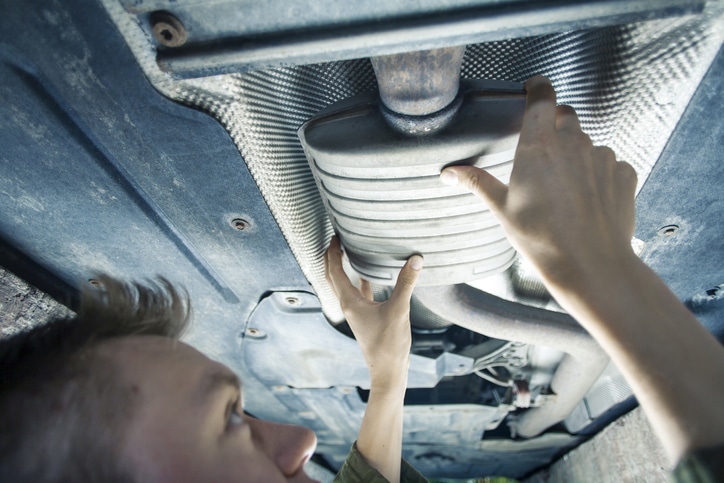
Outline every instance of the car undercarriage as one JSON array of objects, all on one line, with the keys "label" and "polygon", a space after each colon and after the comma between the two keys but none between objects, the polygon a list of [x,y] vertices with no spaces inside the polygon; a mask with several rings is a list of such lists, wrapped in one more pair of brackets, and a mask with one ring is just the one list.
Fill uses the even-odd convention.
[{"label": "car undercarriage", "polygon": [[[573,106],[594,143],[609,146],[639,173],[635,250],[713,334],[724,339],[724,172],[723,168],[724,2],[703,0],[542,2],[477,0],[400,2],[270,1],[117,0],[71,1],[5,1],[1,2],[0,264],[72,308],[83,285],[96,283],[99,272],[134,281],[163,276],[187,289],[194,305],[194,324],[184,340],[237,372],[245,384],[245,410],[252,416],[310,427],[318,435],[317,462],[333,470],[341,465],[358,432],[369,391],[368,369],[324,275],[323,254],[334,232],[348,246],[349,272],[373,280],[376,299],[385,300],[401,264],[413,253],[427,254],[424,283],[414,291],[411,315],[413,338],[404,420],[403,456],[428,477],[526,476],[588,438],[636,404],[625,380],[591,336],[551,298],[535,271],[509,244],[487,207],[438,182],[439,169],[452,163],[485,164],[503,181],[510,175],[523,98],[522,82],[539,73],[551,78],[561,103]],[[424,135],[398,133],[383,118],[374,58],[460,47],[460,107],[451,123]]]}]

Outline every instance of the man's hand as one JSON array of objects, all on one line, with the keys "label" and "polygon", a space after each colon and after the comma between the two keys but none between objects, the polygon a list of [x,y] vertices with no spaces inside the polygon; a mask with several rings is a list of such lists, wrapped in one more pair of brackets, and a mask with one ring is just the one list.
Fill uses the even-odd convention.
[{"label": "man's hand", "polygon": [[527,97],[526,110],[509,186],[505,185],[483,170],[468,166],[451,167],[442,171],[441,180],[448,184],[459,184],[481,197],[498,217],[514,247],[533,263],[550,283],[567,285],[579,283],[582,275],[577,271],[584,268],[593,275],[598,265],[605,265],[633,255],[630,243],[634,227],[634,198],[637,180],[635,171],[628,163],[617,161],[611,148],[594,146],[589,137],[583,133],[576,112],[569,106],[556,106],[556,94],[549,80],[538,75],[526,83]]},{"label": "man's hand", "polygon": [[378,385],[397,383],[398,376],[408,370],[411,333],[409,317],[410,299],[422,267],[422,257],[418,256],[411,257],[400,272],[394,291],[385,303],[374,302],[369,282],[363,279],[359,290],[352,284],[343,269],[342,262],[343,255],[338,238],[334,236],[325,255],[325,275],[339,300],[347,320],[360,346],[371,373],[372,384]]},{"label": "man's hand", "polygon": [[402,417],[411,342],[411,332],[409,316],[411,296],[422,266],[422,257],[414,256],[409,259],[400,272],[394,291],[385,303],[374,302],[369,282],[363,279],[359,290],[353,286],[343,269],[342,262],[343,255],[338,238],[334,237],[325,255],[326,277],[340,301],[342,309],[362,351],[370,371],[371,384],[369,397],[356,445],[361,455],[389,481],[396,482],[400,480],[402,435]]},{"label": "man's hand", "polygon": [[556,106],[555,93],[548,79],[537,77],[528,81],[526,110],[509,186],[503,184],[486,172],[474,167],[464,166],[445,168],[440,179],[447,184],[460,184],[486,201],[501,223],[514,246],[538,268],[548,289],[558,302],[588,330],[608,353],[626,378],[674,462],[693,450],[724,443],[724,416],[720,408],[724,395],[724,349],[653,272],[634,254],[630,244],[634,226],[635,172],[629,164],[617,162],[611,149],[594,146],[581,129],[574,110],[566,106]]}]

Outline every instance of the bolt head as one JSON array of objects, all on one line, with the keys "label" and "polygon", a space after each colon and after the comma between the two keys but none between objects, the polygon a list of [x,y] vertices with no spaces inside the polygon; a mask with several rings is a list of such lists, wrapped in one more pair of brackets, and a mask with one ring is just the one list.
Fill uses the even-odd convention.
[{"label": "bolt head", "polygon": [[285,298],[285,301],[288,305],[293,306],[299,305],[301,304],[301,300],[297,297],[291,296],[289,296]]},{"label": "bolt head", "polygon": [[262,339],[266,337],[266,335],[262,330],[255,328],[247,328],[245,332],[245,333],[248,338],[257,339]]},{"label": "bolt head", "polygon": [[245,231],[249,229],[251,225],[250,224],[247,220],[239,218],[234,218],[236,219],[232,219],[230,223],[232,227],[239,231]]},{"label": "bolt head", "polygon": [[182,23],[174,16],[167,12],[154,12],[151,17],[151,24],[154,37],[158,43],[164,46],[173,48],[183,46],[187,39],[187,33]]}]

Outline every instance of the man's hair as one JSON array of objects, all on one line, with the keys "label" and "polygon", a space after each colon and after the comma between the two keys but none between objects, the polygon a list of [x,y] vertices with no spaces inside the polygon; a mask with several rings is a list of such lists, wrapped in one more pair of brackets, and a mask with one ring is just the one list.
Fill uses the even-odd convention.
[{"label": "man's hair", "polygon": [[123,436],[123,423],[127,421],[133,408],[130,389],[120,382],[117,366],[94,350],[102,342],[134,335],[156,335],[179,339],[190,322],[190,302],[186,293],[181,294],[164,278],[144,284],[120,282],[108,276],[98,275],[98,288],[89,288],[83,291],[78,314],[71,318],[55,320],[0,341],[0,482],[34,482],[132,481],[130,474],[119,462],[118,448]]}]

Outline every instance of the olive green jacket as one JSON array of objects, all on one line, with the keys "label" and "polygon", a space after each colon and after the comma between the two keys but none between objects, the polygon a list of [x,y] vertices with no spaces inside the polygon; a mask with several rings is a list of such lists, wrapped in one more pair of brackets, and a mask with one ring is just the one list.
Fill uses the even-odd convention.
[{"label": "olive green jacket", "polygon": [[[672,474],[672,481],[676,483],[724,483],[724,444],[716,447],[697,451],[686,457],[677,465]],[[354,443],[349,454],[342,467],[334,479],[333,483],[387,483],[387,479],[385,478],[365,460]],[[401,483],[426,483],[427,481],[422,475],[404,460],[402,460],[401,473]]]},{"label": "olive green jacket", "polygon": [[711,483],[724,482],[724,445],[720,445],[715,447],[699,450],[685,457],[676,467],[672,475],[672,480],[677,483]]},{"label": "olive green jacket", "polygon": [[[353,445],[347,458],[333,481],[335,483],[386,483],[389,481],[369,464],[359,452],[355,443]],[[423,476],[403,459],[401,469],[401,483],[426,483],[427,481]]]}]

